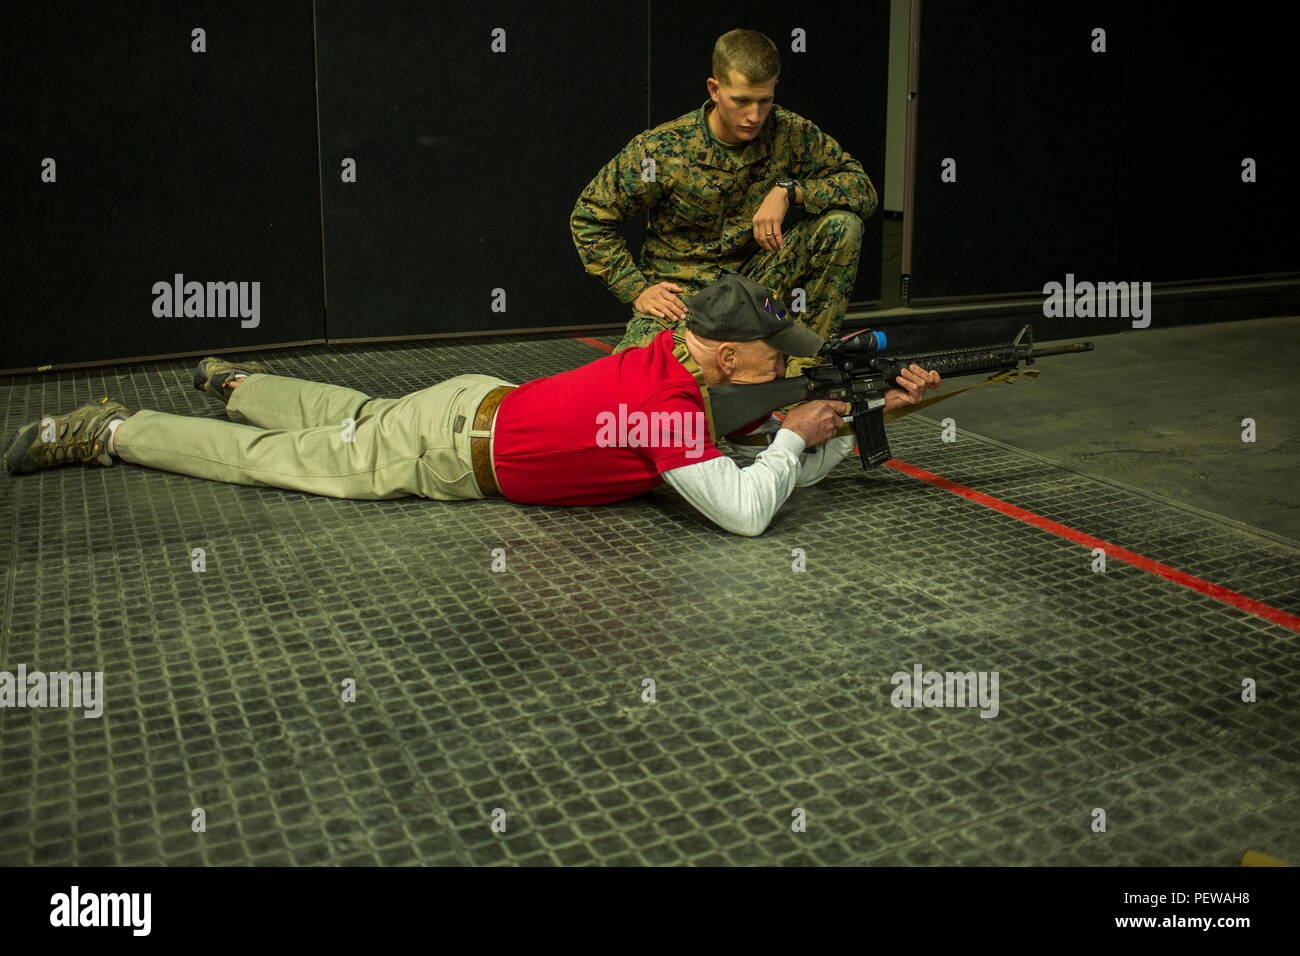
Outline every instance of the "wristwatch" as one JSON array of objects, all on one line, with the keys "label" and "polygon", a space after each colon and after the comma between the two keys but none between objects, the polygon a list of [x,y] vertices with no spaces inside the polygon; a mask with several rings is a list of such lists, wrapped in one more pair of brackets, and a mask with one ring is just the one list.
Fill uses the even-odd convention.
[{"label": "wristwatch", "polygon": [[797,191],[798,182],[792,179],[779,179],[775,185],[786,189],[790,205],[796,205]]}]

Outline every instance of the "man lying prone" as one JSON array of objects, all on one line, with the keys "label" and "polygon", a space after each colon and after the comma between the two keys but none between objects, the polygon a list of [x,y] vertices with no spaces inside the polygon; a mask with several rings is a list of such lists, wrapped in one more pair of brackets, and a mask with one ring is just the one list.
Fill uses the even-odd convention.
[{"label": "man lying prone", "polygon": [[[217,481],[268,486],[341,498],[386,499],[414,495],[445,501],[499,496],[521,504],[598,505],[638,496],[666,481],[705,516],[731,533],[761,535],[795,487],[816,483],[853,450],[854,437],[842,419],[848,408],[840,401],[812,401],[794,407],[782,421],[770,415],[725,438],[752,463],[742,467],[718,450],[707,395],[713,385],[767,382],[785,374],[785,356],[815,356],[823,342],[816,333],[777,314],[771,290],[730,272],[692,298],[684,327],[661,331],[648,345],[612,354],[575,369],[515,386],[492,376],[465,374],[399,398],[375,398],[353,389],[276,375],[258,363],[231,364],[209,357],[199,363],[193,385],[225,402],[229,422],[127,408],[107,400],[61,416],[45,417],[20,429],[5,455],[6,470],[17,475],[73,463],[112,465],[112,459]],[[939,387],[940,375],[913,364],[886,395],[886,411],[919,404],[925,390]]]}]

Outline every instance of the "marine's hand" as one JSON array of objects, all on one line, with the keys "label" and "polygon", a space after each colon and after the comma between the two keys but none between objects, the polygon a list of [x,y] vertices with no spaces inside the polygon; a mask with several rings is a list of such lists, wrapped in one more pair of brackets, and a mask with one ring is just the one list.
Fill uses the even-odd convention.
[{"label": "marine's hand", "polygon": [[927,372],[915,362],[910,367],[902,370],[897,380],[901,387],[888,389],[885,393],[885,410],[891,410],[918,404],[923,400],[923,393],[928,389],[937,389],[942,381],[938,372],[933,370]]},{"label": "marine's hand", "polygon": [[683,291],[682,287],[670,282],[661,282],[651,286],[637,296],[633,303],[634,308],[639,312],[680,321],[684,319],[687,313],[687,307],[679,295],[675,294]]},{"label": "marine's hand", "polygon": [[788,193],[784,188],[776,187],[766,197],[753,218],[755,239],[762,248],[770,252],[776,252],[784,248],[784,241],[781,228],[789,207]]},{"label": "marine's hand", "polygon": [[844,424],[843,417],[848,407],[843,401],[817,400],[795,406],[786,416],[782,428],[791,430],[804,439],[806,448],[811,448],[833,437]]}]

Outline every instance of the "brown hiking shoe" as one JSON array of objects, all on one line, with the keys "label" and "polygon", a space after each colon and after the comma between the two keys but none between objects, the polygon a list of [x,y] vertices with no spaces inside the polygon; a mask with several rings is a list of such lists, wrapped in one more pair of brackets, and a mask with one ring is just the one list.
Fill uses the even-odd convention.
[{"label": "brown hiking shoe", "polygon": [[250,375],[256,373],[270,373],[270,368],[252,361],[239,364],[226,362],[216,357],[209,356],[198,362],[193,381],[193,387],[220,399],[224,403],[228,402],[230,390],[224,386],[237,374]]},{"label": "brown hiking shoe", "polygon": [[75,463],[96,464],[111,467],[112,459],[108,452],[109,424],[114,418],[126,418],[129,414],[123,405],[111,402],[105,397],[98,404],[84,406],[64,416],[45,416],[19,430],[4,456],[5,469],[13,476]]}]

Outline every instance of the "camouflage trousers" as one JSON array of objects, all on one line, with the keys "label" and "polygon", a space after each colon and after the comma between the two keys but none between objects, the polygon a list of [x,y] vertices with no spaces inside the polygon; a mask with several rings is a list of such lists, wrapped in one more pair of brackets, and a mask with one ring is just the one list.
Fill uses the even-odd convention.
[{"label": "camouflage trousers", "polygon": [[[739,270],[741,274],[773,290],[785,305],[793,318],[826,338],[840,330],[856,278],[861,250],[862,221],[856,214],[842,210],[830,210],[817,217],[805,220],[783,231],[784,248],[775,253],[760,250]],[[676,327],[678,322],[634,311],[623,338],[614,351],[646,345],[662,330]],[[795,289],[803,289],[803,312],[795,312]],[[796,374],[808,361],[796,359],[790,362],[790,374]],[[691,289],[682,295],[686,298],[700,290]]]}]

